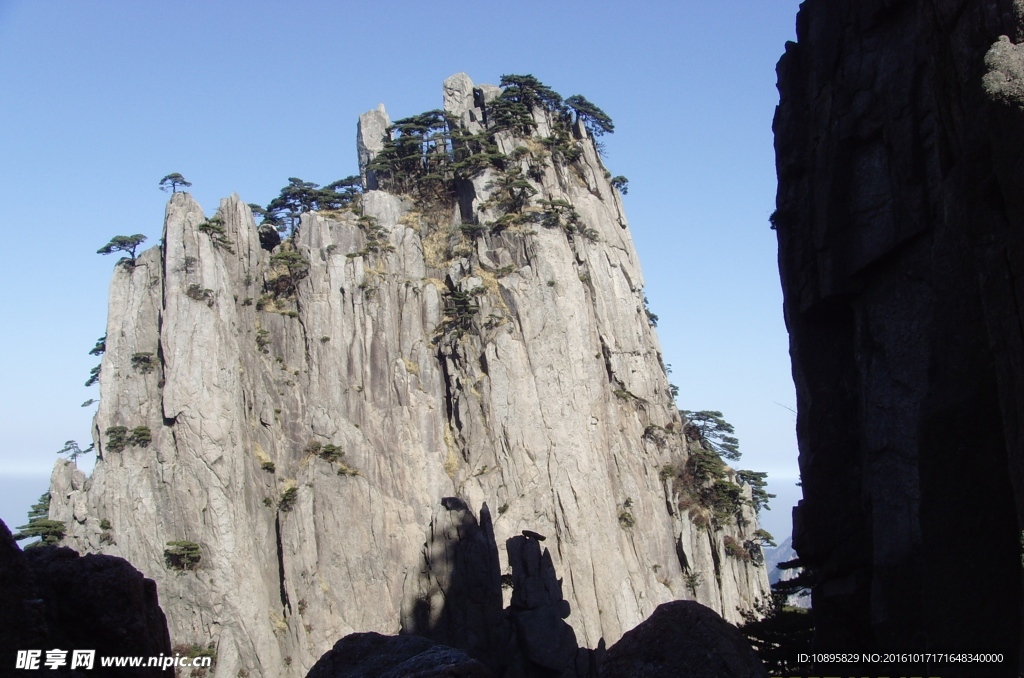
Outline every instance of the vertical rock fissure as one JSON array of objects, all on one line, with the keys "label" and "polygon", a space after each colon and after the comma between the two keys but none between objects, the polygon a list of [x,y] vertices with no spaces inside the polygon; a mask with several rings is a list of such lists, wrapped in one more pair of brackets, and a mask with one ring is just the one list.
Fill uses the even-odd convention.
[{"label": "vertical rock fissure", "polygon": [[284,551],[282,541],[280,511],[275,517],[275,527],[276,549],[279,579],[279,589],[281,605],[287,612],[289,616],[292,612],[286,587],[285,572]]},{"label": "vertical rock fissure", "polygon": [[[163,336],[164,314],[166,300],[164,252],[163,244],[159,249],[160,261],[159,269],[160,275],[160,303],[156,305],[157,340],[156,345],[156,352],[159,370],[158,386],[162,389],[165,384],[166,376],[166,362],[163,347],[163,343],[159,338]],[[164,416],[165,425],[167,420]]]},{"label": "vertical rock fissure", "polygon": [[[166,366],[164,350],[164,316],[167,310],[168,294],[167,286],[168,274],[167,267],[168,263],[167,252],[167,225],[165,222],[163,234],[159,244],[160,264],[160,300],[157,313],[158,330],[157,349],[159,359],[161,375],[161,381],[166,385]],[[163,422],[165,426],[171,426],[176,418],[176,413],[170,417],[165,406],[166,401],[163,396],[163,390],[161,387],[160,400],[160,408]]]},{"label": "vertical rock fissure", "polygon": [[609,384],[616,385],[616,380],[611,361],[610,351],[606,343],[603,335],[599,337],[602,356]]},{"label": "vertical rock fissure", "polygon": [[705,533],[709,543],[715,577],[718,587],[719,595],[721,595],[722,585],[722,576],[721,557],[718,551],[713,535],[710,530],[706,530]]},{"label": "vertical rock fissure", "polygon": [[436,354],[441,372],[442,382],[444,389],[444,399],[446,411],[446,418],[450,423],[453,418],[454,407],[452,389],[447,364],[447,358],[441,347],[438,347]]},{"label": "vertical rock fissure", "polygon": [[458,359],[458,347],[453,345],[449,356],[439,352],[441,359],[442,374],[445,388],[446,408],[448,419],[454,430],[461,433],[463,429],[463,423],[459,405],[460,381],[458,376],[453,370],[449,369],[449,359],[453,368],[458,369],[460,361]]},{"label": "vertical rock fissure", "polygon": [[677,537],[675,541],[675,548],[676,556],[682,571],[686,573],[690,571],[689,561],[685,553],[682,543],[681,537]]}]

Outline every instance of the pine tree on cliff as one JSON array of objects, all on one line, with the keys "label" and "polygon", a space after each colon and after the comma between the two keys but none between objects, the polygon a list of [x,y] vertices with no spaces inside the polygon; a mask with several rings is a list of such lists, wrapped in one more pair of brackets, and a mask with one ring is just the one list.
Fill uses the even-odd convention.
[{"label": "pine tree on cliff", "polygon": [[137,247],[143,242],[147,240],[146,236],[140,234],[136,234],[131,236],[116,236],[109,242],[98,250],[97,254],[109,255],[116,252],[124,252],[128,253],[130,258],[122,258],[119,262],[127,262],[134,266],[137,258],[136,253]]},{"label": "pine tree on cliff", "polygon": [[37,537],[41,540],[28,546],[48,545],[57,544],[65,535],[65,525],[58,521],[50,520],[48,516],[51,494],[47,492],[42,495],[37,503],[32,506],[28,513],[29,523],[17,528],[18,532],[12,536],[16,541]]},{"label": "pine tree on cliff", "polygon": [[735,432],[734,427],[722,418],[722,411],[689,411],[681,410],[680,414],[687,420],[687,432],[694,435],[705,447],[714,451],[724,458],[735,461],[741,456],[738,446],[739,440],[730,434]]},{"label": "pine tree on cliff", "polygon": [[174,194],[179,187],[191,187],[191,182],[189,182],[179,173],[173,173],[165,176],[159,183],[159,187],[165,192],[170,188]]},{"label": "pine tree on cliff", "polygon": [[574,95],[565,100],[566,105],[576,113],[577,120],[582,122],[589,133],[593,136],[600,136],[606,133],[614,133],[614,124],[611,118],[601,109],[581,95]]}]

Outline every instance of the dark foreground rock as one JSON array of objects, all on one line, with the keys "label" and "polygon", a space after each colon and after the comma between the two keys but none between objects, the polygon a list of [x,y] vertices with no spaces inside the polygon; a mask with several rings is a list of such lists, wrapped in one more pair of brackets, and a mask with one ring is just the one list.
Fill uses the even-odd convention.
[{"label": "dark foreground rock", "polygon": [[[97,657],[127,655],[151,657],[171,654],[171,645],[165,617],[159,605],[155,581],[146,578],[123,558],[93,554],[82,556],[69,548],[57,547],[30,548],[24,554],[35,576],[38,595],[45,603],[45,618],[51,634],[51,643],[60,648],[96,649]],[[131,668],[119,671],[125,675],[152,675],[152,669],[133,673]]]},{"label": "dark foreground rock", "polygon": [[812,595],[819,651],[1003,652],[1002,664],[930,667],[929,675],[1018,675],[1022,611],[1021,527],[1024,523],[1024,159],[1024,58],[1024,5],[1014,0],[806,0],[797,20],[797,43],[790,43],[778,67],[780,102],[774,124],[779,183],[775,224],[799,415],[797,425],[804,499],[794,514],[794,545],[803,563],[818,575]]},{"label": "dark foreground rock", "polygon": [[659,606],[648,619],[622,637],[618,642],[608,649],[601,663],[600,678],[762,678],[767,678],[768,674],[742,634],[711,609],[692,601],[676,601]]},{"label": "dark foreground rock", "polygon": [[39,598],[28,562],[6,525],[0,520],[0,675],[14,668],[17,649],[42,649],[50,637],[45,618],[44,603]]},{"label": "dark foreground rock", "polygon": [[[70,673],[67,666],[53,671],[40,666],[49,675],[102,675],[99,657],[128,655],[148,657],[171,654],[171,645],[165,618],[158,601],[156,585],[123,559],[111,556],[95,555],[80,556],[72,549],[49,546],[32,548],[23,552],[14,541],[6,525],[0,522],[0,676],[14,671],[17,650],[43,650],[59,649],[70,650],[96,650],[96,661],[92,671]],[[173,668],[165,672],[151,668],[119,668],[116,675],[127,677],[172,676]]]},{"label": "dark foreground rock", "polygon": [[493,678],[493,674],[482,664],[470,658],[462,652],[419,636],[386,636],[376,633],[354,633],[343,638],[315,664],[306,678]]}]

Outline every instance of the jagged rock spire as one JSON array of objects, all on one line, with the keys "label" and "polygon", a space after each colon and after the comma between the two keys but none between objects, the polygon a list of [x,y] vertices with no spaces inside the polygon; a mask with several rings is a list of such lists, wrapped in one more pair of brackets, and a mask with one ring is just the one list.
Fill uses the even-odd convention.
[{"label": "jagged rock spire", "polygon": [[368,171],[366,167],[383,148],[385,133],[391,122],[382,102],[378,107],[359,116],[357,127],[357,147],[359,168],[364,190],[375,190],[379,187],[375,174],[372,170]]}]

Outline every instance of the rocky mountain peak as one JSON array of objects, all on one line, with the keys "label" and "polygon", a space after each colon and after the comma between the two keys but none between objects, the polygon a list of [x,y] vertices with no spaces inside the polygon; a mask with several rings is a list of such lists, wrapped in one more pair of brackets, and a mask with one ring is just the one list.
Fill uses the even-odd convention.
[{"label": "rocky mountain peak", "polygon": [[[733,621],[769,593],[749,492],[727,468],[706,476],[691,462],[701,443],[685,435],[643,301],[643,280],[620,197],[591,137],[602,124],[592,109],[572,108],[529,75],[498,89],[457,74],[444,83],[444,109],[392,122],[382,106],[359,117],[357,148],[363,192],[331,206],[294,210],[290,236],[266,248],[252,211],[236,194],[224,199],[210,218],[188,193],[173,194],[166,210],[163,244],[114,269],[99,404],[92,432],[100,457],[90,478],[63,461],[53,470],[51,518],[67,522],[66,546],[124,557],[158,585],[173,643],[216,644],[218,676],[302,676],[340,637],[355,632],[416,632],[472,652],[513,637],[524,648],[539,628],[554,629],[555,650],[535,644],[524,656],[539,667],[575,658],[576,649],[611,644],[668,600],[695,599]],[[513,658],[489,662],[500,670]]]}]

